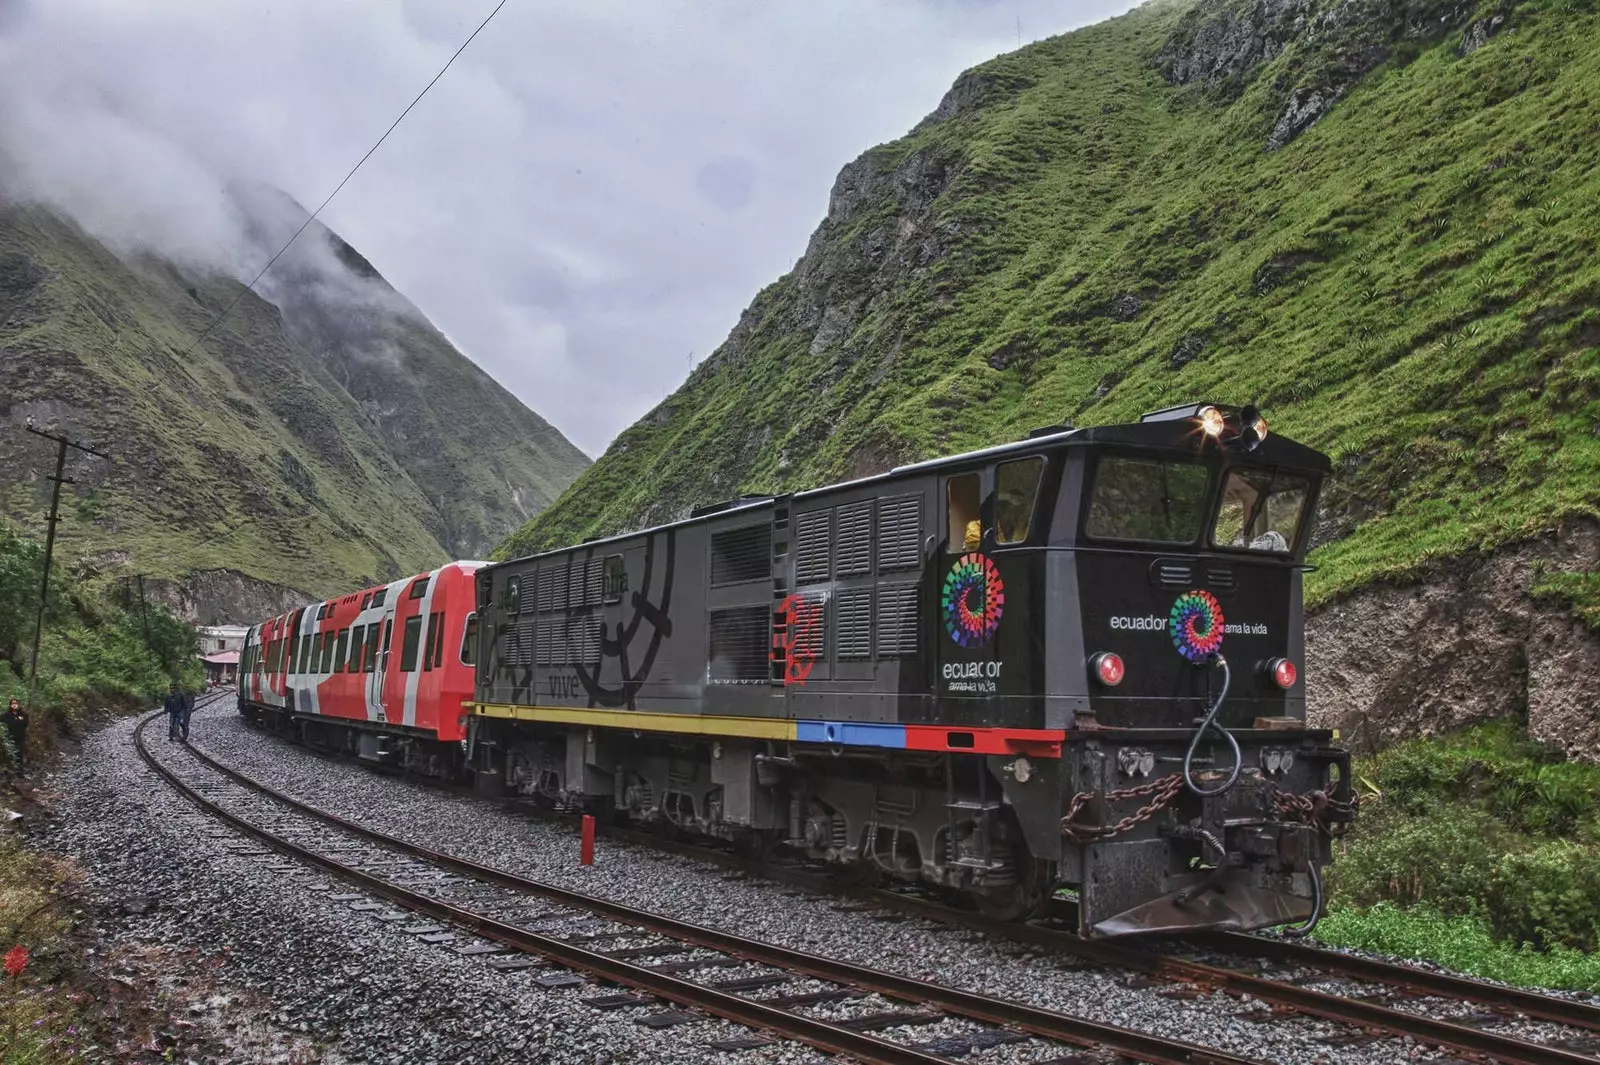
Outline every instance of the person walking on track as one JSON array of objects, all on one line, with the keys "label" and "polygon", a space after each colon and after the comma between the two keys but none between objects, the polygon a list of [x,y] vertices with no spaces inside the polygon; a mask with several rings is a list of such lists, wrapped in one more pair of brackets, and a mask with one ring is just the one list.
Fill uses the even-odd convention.
[{"label": "person walking on track", "polygon": [[187,743],[189,735],[189,717],[193,707],[193,700],[174,683],[169,686],[169,693],[164,703],[163,709],[169,718],[169,740],[176,740],[180,738]]},{"label": "person walking on track", "polygon": [[7,712],[0,716],[0,724],[4,725],[10,740],[18,776],[25,775],[25,753],[26,737],[29,718],[27,713],[17,698],[11,698]]}]

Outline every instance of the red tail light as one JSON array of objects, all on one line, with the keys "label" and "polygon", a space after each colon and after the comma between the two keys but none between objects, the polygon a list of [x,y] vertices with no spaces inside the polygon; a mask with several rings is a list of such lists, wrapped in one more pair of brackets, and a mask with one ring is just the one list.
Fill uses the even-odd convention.
[{"label": "red tail light", "polygon": [[1267,663],[1269,673],[1274,683],[1282,689],[1291,689],[1297,681],[1297,669],[1293,662],[1285,658],[1274,658]]},{"label": "red tail light", "polygon": [[1090,660],[1095,673],[1100,682],[1109,687],[1114,687],[1121,683],[1125,675],[1125,667],[1122,659],[1116,653],[1104,652],[1096,655]]}]

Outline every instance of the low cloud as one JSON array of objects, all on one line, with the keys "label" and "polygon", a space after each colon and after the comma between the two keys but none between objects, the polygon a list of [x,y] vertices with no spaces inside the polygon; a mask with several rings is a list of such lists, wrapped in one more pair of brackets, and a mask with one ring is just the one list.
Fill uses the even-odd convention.
[{"label": "low cloud", "polygon": [[[834,173],[862,150],[903,133],[928,113],[958,72],[1018,43],[1050,35],[1126,10],[1126,0],[1064,4],[1033,0],[807,0],[755,5],[745,0],[512,0],[334,201],[323,217],[473,359],[592,455],[669,392],[721,341],[755,291],[791,267],[824,211]],[[239,207],[238,189],[256,182],[282,189],[307,208],[318,204],[486,14],[493,1],[291,0],[237,6],[178,0],[109,5],[89,0],[0,1],[0,191],[53,205],[120,250],[152,250],[189,266],[251,278],[270,254],[257,219]]]}]

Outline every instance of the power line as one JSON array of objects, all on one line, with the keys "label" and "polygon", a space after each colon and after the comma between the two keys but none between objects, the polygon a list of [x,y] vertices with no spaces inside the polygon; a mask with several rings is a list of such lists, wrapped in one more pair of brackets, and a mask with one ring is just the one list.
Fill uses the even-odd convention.
[{"label": "power line", "polygon": [[472,41],[504,7],[508,0],[499,0],[498,4],[468,37],[443,66],[323,201],[249,283],[206,327],[183,354],[185,359],[216,328],[243,298],[246,294],[251,293],[265,274],[320,214],[367,160],[371,157],[400,123],[439,80]]}]

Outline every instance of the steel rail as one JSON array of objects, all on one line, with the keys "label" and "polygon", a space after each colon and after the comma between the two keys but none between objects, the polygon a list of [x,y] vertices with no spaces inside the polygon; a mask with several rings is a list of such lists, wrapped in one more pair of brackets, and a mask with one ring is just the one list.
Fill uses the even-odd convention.
[{"label": "steel rail", "polygon": [[1282,962],[1331,970],[1356,979],[1385,984],[1404,990],[1474,1002],[1491,1007],[1507,1007],[1533,1018],[1593,1031],[1600,1031],[1600,1006],[1556,998],[1521,988],[1501,986],[1453,974],[1432,972],[1412,966],[1377,960],[1361,955],[1351,955],[1302,943],[1243,933],[1218,932],[1196,937],[1220,950]]},{"label": "steel rail", "polygon": [[[1489,1056],[1512,1065],[1595,1065],[1597,1058],[1503,1036],[1401,1010],[1241,973],[1223,967],[1152,954],[1134,947],[1096,940],[1037,925],[998,921],[916,897],[875,888],[829,884],[818,874],[771,867],[764,863],[707,848],[659,838],[643,832],[607,829],[608,834],[678,855],[698,858],[796,886],[839,894],[929,920],[988,933],[1156,977],[1183,980],[1257,998],[1325,1019],[1412,1037],[1436,1045]],[[1281,950],[1283,957],[1405,990],[1413,987],[1451,998],[1491,1006],[1509,1006],[1541,1020],[1587,1030],[1600,1030],[1600,1008],[1519,989],[1509,989],[1459,976],[1442,974],[1243,933],[1216,934],[1237,949],[1264,955]]]},{"label": "steel rail", "polygon": [[[538,895],[698,946],[838,984],[876,992],[895,999],[940,1007],[953,1015],[1012,1027],[1041,1037],[1086,1048],[1105,1047],[1152,1065],[1252,1065],[1252,1060],[1234,1054],[950,987],[751,939],[576,892],[427,848],[346,820],[273,789],[189,746],[191,756],[236,783],[326,824],[475,879]],[[544,941],[544,937],[469,914],[460,922],[479,931],[478,923]],[[578,957],[572,967],[586,967],[581,958],[604,958],[558,941],[551,941]],[[744,1023],[772,1029],[775,1021],[756,1022],[734,1017]],[[245,830],[264,840],[271,836],[251,826]],[[699,994],[702,986],[674,980]],[[427,903],[465,914],[432,899]],[[923,1055],[917,1061],[947,1060]],[[622,984],[629,979],[604,974]],[[323,858],[317,864],[339,865]],[[783,1017],[793,1016],[782,1011],[771,1010]]]},{"label": "steel rail", "polygon": [[225,809],[204,796],[155,758],[144,745],[142,732],[156,715],[144,719],[135,731],[135,746],[146,763],[187,799],[236,830],[289,857],[317,867],[366,891],[409,909],[469,929],[483,937],[526,953],[539,954],[572,968],[755,1028],[767,1030],[825,1051],[883,1065],[948,1065],[949,1060],[687,981],[484,916],[418,892],[414,892],[280,838]]}]

